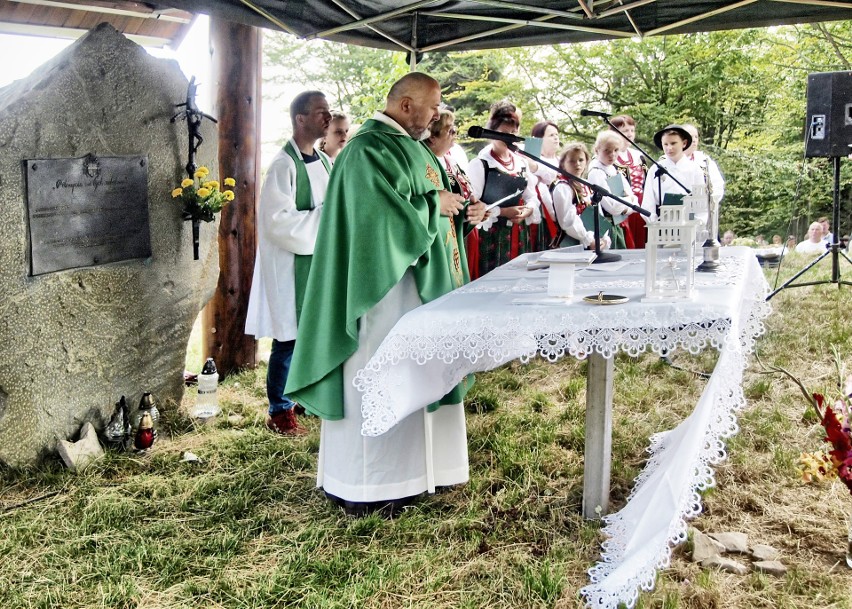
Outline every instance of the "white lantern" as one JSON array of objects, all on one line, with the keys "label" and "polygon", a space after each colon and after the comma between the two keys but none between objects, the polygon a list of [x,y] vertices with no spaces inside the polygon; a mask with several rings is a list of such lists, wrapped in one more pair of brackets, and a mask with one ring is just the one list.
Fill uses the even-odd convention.
[{"label": "white lantern", "polygon": [[683,196],[667,195],[661,208],[659,220],[647,223],[648,235],[646,246],[646,264],[645,295],[642,302],[659,302],[685,300],[691,299],[693,295],[695,262],[695,244],[697,227],[702,224],[701,220],[691,219]]},{"label": "white lantern", "polygon": [[709,199],[706,187],[702,182],[692,185],[691,194],[683,197],[686,219],[700,221],[697,227],[696,236],[696,247],[700,248],[711,232],[711,228],[709,225],[710,216],[709,203]]}]

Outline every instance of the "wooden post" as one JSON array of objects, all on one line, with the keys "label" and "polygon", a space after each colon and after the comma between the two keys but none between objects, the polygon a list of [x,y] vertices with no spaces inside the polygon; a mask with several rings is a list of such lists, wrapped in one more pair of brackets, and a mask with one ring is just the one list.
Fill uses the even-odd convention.
[{"label": "wooden post", "polygon": [[239,369],[256,366],[256,341],[244,332],[256,247],[256,205],[260,172],[259,168],[261,85],[261,33],[260,29],[215,18],[210,18],[210,36],[213,58],[213,71],[216,94],[213,114],[219,120],[219,180],[233,176],[237,182],[235,201],[227,206],[221,214],[219,233],[219,252],[220,274],[216,292],[204,310],[202,318],[202,349],[206,357],[214,357],[220,375],[226,375]]},{"label": "wooden post", "polygon": [[583,501],[582,508],[583,516],[588,519],[598,519],[607,514],[610,486],[612,427],[612,407],[614,364],[614,357],[606,358],[594,351],[587,359],[587,400],[585,424],[585,455],[583,481]]}]

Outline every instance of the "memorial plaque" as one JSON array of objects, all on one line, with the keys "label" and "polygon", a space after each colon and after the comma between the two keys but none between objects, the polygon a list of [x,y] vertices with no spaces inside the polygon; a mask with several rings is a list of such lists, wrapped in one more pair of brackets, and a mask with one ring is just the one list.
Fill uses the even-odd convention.
[{"label": "memorial plaque", "polygon": [[147,157],[96,157],[88,155],[81,158],[47,159],[26,159],[27,201],[29,223],[31,274],[36,275],[73,268],[91,266],[124,260],[151,257],[151,252],[147,192]]}]

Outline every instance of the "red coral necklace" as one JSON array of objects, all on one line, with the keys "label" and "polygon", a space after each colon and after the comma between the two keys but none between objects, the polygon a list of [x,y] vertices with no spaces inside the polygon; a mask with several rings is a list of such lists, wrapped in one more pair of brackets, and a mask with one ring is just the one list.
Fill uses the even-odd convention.
[{"label": "red coral necklace", "polygon": [[496,155],[492,149],[490,152],[491,156],[502,166],[510,172],[514,170],[514,155],[509,152],[509,157],[508,161],[504,161]]}]

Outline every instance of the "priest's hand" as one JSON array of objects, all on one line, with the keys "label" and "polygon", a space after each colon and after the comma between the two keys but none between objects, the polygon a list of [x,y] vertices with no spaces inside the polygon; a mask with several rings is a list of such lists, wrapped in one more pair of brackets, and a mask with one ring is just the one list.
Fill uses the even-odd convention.
[{"label": "priest's hand", "polygon": [[474,200],[472,197],[471,202],[468,206],[466,219],[470,224],[479,224],[486,217],[486,206],[481,200]]},{"label": "priest's hand", "polygon": [[465,199],[461,196],[448,191],[443,190],[439,191],[440,209],[441,215],[449,217],[456,216],[464,207]]}]

